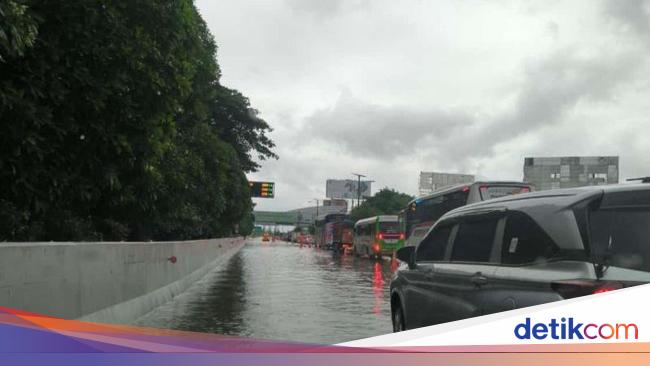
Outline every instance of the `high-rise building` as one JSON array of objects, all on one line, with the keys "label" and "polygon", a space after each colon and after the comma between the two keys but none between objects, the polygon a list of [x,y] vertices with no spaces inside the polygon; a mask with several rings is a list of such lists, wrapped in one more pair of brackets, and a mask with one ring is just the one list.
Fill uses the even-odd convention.
[{"label": "high-rise building", "polygon": [[467,183],[473,183],[475,179],[474,175],[449,173],[431,172],[420,172],[419,183],[419,194],[424,195],[429,194],[438,189],[458,184]]},{"label": "high-rise building", "polygon": [[614,184],[619,182],[619,156],[587,156],[581,157],[574,156],[570,157],[526,157],[524,160],[524,182],[535,184],[535,190],[541,190],[576,187],[593,185]]}]

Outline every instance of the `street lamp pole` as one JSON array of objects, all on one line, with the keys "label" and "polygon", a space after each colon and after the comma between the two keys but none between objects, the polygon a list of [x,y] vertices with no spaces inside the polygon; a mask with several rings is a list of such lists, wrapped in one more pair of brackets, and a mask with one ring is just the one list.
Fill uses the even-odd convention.
[{"label": "street lamp pole", "polygon": [[319,203],[320,199],[316,198],[313,199],[308,201],[309,202],[315,201],[316,203],[316,214],[314,220],[315,223],[317,219],[319,214]]},{"label": "street lamp pole", "polygon": [[366,176],[361,174],[355,173],[350,173],[353,175],[357,176],[358,180],[357,189],[357,206],[358,208],[360,204],[361,190],[360,183],[361,177],[366,177]]}]

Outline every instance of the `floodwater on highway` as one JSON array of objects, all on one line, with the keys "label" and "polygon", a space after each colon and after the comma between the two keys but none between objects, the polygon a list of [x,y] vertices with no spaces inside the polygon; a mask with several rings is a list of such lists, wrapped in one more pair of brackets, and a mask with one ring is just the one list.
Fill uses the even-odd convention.
[{"label": "floodwater on highway", "polygon": [[136,325],[258,338],[328,344],[337,343],[391,332],[390,307],[388,286],[392,275],[390,261],[376,261],[364,258],[356,258],[350,255],[335,257],[331,252],[284,242],[264,243],[258,240],[251,240],[237,253],[187,290],[167,303],[138,319]]}]

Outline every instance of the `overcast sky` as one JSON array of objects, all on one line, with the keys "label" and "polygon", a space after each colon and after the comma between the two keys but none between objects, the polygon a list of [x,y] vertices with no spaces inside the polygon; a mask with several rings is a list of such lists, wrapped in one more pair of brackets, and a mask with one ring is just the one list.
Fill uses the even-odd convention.
[{"label": "overcast sky", "polygon": [[227,1],[201,0],[196,3],[216,40],[223,84],[242,91],[274,130],[271,134],[280,160],[265,161],[261,170],[248,179],[276,181],[276,199],[255,199],[260,210],[281,210],[306,206],[309,199],[324,197],[326,178],[352,179],[351,172],[365,173],[374,181],[373,190],[386,186],[415,195],[420,170],[475,174],[480,178],[522,180],[524,156],[619,155],[621,179],[650,174],[650,0],[572,1],[517,1],[275,0],[253,0]]}]

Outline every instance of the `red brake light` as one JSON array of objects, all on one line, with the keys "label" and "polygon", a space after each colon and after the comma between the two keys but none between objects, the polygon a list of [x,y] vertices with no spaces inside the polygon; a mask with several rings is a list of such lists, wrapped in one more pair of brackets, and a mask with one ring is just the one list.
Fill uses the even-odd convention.
[{"label": "red brake light", "polygon": [[594,289],[593,294],[596,294],[608,292],[618,289],[617,288],[610,286],[605,286],[598,288]]},{"label": "red brake light", "polygon": [[530,192],[530,188],[528,187],[523,187],[520,189],[520,193],[526,193]]},{"label": "red brake light", "polygon": [[376,252],[379,252],[380,248],[379,244],[377,243],[376,242],[373,246],[373,250]]},{"label": "red brake light", "polygon": [[378,234],[378,239],[381,239],[379,240],[383,239],[383,234],[381,233]]},{"label": "red brake light", "polygon": [[404,240],[405,239],[405,235],[404,233],[400,233],[399,238],[400,240]]},{"label": "red brake light", "polygon": [[599,281],[586,281],[576,280],[574,281],[559,281],[552,284],[552,288],[560,294],[565,299],[607,292],[622,288],[624,287],[624,284],[617,282],[612,282],[606,283]]},{"label": "red brake light", "polygon": [[465,186],[464,188],[463,186],[462,192],[467,192],[471,189],[470,188],[469,186]]}]

